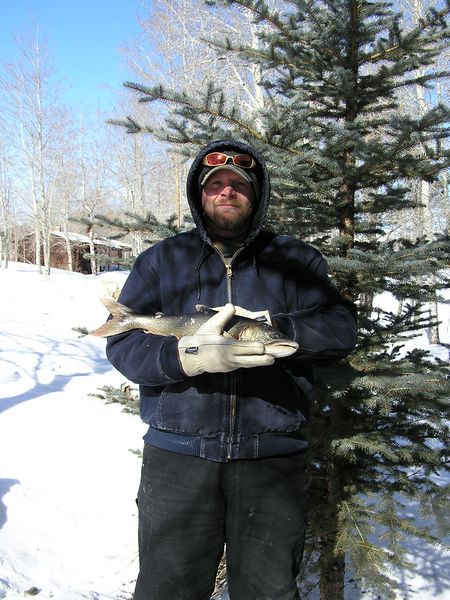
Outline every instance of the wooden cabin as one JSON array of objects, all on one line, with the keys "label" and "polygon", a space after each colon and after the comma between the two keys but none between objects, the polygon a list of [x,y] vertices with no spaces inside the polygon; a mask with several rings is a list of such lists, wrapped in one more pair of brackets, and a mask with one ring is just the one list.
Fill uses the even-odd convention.
[{"label": "wooden cabin", "polygon": [[[107,264],[99,264],[99,271],[117,270],[124,267],[120,261],[128,259],[132,256],[132,248],[131,244],[103,238],[94,239],[95,254],[109,257]],[[90,250],[89,238],[85,235],[76,233],[69,233],[68,237],[71,251],[73,271],[91,275],[91,263],[89,258]],[[69,266],[66,237],[64,233],[55,230],[51,235],[50,267],[68,270]],[[35,264],[35,234],[31,233],[23,237],[19,242],[18,261],[28,263]],[[41,249],[41,263],[43,266],[43,253]]]}]

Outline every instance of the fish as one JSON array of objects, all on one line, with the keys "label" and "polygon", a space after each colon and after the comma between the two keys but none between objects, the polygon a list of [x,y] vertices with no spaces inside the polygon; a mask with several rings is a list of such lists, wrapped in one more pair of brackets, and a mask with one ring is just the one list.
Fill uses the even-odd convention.
[{"label": "fish", "polygon": [[[133,330],[142,330],[148,333],[167,336],[174,336],[178,338],[195,334],[201,326],[213,316],[218,311],[203,305],[196,305],[196,312],[178,315],[151,314],[141,314],[120,303],[112,298],[100,298],[101,301],[113,317],[90,334],[99,337],[106,337]],[[265,322],[241,316],[235,315],[230,321],[224,334],[238,340],[264,343],[266,353],[278,358],[290,356],[298,349],[298,345],[295,341],[285,338],[283,334]]]}]

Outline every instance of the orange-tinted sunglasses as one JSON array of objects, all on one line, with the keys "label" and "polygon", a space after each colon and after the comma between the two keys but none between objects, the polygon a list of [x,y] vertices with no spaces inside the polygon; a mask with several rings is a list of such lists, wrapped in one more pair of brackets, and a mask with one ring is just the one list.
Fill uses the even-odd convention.
[{"label": "orange-tinted sunglasses", "polygon": [[230,158],[233,164],[241,168],[250,169],[255,166],[256,163],[252,156],[245,154],[237,154],[233,156],[227,155],[223,153],[218,152],[214,152],[206,155],[203,160],[203,164],[210,167],[221,166],[227,164]]}]

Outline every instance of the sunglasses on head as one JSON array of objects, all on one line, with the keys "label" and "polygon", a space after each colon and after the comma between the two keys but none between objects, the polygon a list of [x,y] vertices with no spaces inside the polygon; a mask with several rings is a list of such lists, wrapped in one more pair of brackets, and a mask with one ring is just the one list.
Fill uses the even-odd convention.
[{"label": "sunglasses on head", "polygon": [[237,154],[233,156],[227,155],[223,153],[218,152],[214,152],[206,155],[203,160],[203,164],[210,167],[221,166],[227,164],[230,159],[235,166],[246,169],[250,169],[255,166],[256,163],[252,156],[245,154]]}]

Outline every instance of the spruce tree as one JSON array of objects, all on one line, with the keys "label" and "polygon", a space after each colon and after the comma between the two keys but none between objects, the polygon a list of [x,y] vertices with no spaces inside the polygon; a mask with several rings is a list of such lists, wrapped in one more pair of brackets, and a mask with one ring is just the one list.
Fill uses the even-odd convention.
[{"label": "spruce tree", "polygon": [[[339,0],[285,0],[275,12],[262,0],[215,0],[208,5],[227,5],[251,12],[260,29],[258,47],[235,46],[228,40],[216,47],[218,52],[237,52],[260,65],[267,99],[259,114],[242,114],[227,92],[211,82],[193,98],[182,91],[125,83],[146,103],[163,100],[170,108],[165,128],[155,130],[130,118],[122,123],[131,132],[151,132],[188,155],[209,140],[238,136],[261,150],[271,170],[274,191],[271,218],[275,228],[314,242],[324,252],[343,293],[359,305],[360,334],[358,348],[347,360],[316,370],[318,389],[309,431],[312,484],[309,543],[302,587],[306,590],[312,573],[316,569],[322,600],[343,600],[347,556],[356,575],[388,598],[394,598],[396,583],[389,568],[404,565],[403,537],[409,535],[439,544],[437,512],[448,506],[448,490],[438,484],[436,474],[449,468],[448,443],[449,372],[447,363],[414,346],[414,341],[430,324],[430,315],[423,309],[432,296],[448,286],[449,238],[407,240],[394,237],[386,228],[387,216],[413,206],[412,188],[418,180],[434,181],[449,162],[445,149],[447,109],[439,104],[417,117],[402,111],[401,93],[412,86],[429,86],[448,74],[439,70],[437,60],[448,38],[447,21],[449,5],[430,11],[413,30],[402,31],[401,18],[387,1]],[[413,501],[430,520],[425,526],[408,517],[404,506]]]}]

